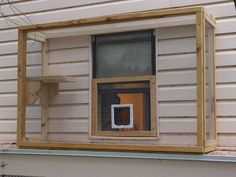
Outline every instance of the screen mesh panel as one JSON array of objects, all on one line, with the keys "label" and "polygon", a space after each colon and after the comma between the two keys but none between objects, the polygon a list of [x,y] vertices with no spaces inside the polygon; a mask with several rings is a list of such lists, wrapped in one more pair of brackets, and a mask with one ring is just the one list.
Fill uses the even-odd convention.
[{"label": "screen mesh panel", "polygon": [[146,30],[144,31],[136,31],[119,33],[100,35],[94,36],[93,48],[94,68],[94,78],[109,77],[132,76],[151,75],[155,73],[155,39],[153,34],[154,30]]},{"label": "screen mesh panel", "polygon": [[[150,108],[150,86],[149,81],[144,81],[140,82],[131,82],[109,83],[102,83],[98,84],[98,129],[101,131],[120,131],[112,128],[111,118],[111,108],[113,104],[118,105],[129,104],[133,106],[133,122],[134,124],[132,130],[143,131],[150,131],[151,127]],[[116,124],[130,124],[128,117],[130,115],[129,110],[127,114],[127,108],[122,110],[124,111],[121,113],[122,109],[117,110],[115,117]]]}]

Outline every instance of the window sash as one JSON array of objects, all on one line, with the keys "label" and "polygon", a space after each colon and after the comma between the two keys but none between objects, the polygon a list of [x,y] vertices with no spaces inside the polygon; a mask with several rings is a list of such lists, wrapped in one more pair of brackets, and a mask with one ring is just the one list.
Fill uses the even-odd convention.
[{"label": "window sash", "polygon": [[[124,77],[108,78],[104,78],[92,79],[92,118],[91,135],[94,136],[122,137],[157,137],[157,126],[156,105],[156,77],[154,76],[137,76],[133,77]],[[98,93],[98,84],[105,83],[111,83],[128,82],[126,83],[132,82],[136,82],[138,81],[149,81],[150,87],[150,112],[151,126],[150,130],[146,131],[135,130],[123,131],[103,131],[99,130],[98,123],[98,97],[97,99]]]}]

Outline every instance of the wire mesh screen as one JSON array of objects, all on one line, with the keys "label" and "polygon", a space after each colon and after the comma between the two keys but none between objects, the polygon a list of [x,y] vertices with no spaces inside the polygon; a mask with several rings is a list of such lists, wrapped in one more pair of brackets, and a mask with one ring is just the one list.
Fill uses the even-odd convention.
[{"label": "wire mesh screen", "polygon": [[94,36],[93,47],[94,69],[94,78],[109,77],[132,76],[147,75],[151,75],[155,73],[155,39],[153,33],[155,32],[152,30],[147,30],[143,31],[136,31],[119,33],[100,35]]},{"label": "wire mesh screen", "polygon": [[[127,128],[131,130],[138,131],[150,131],[151,127],[150,104],[150,85],[149,81],[144,81],[140,82],[131,82],[109,83],[102,83],[98,84],[98,129],[101,131],[119,131],[119,125],[121,129],[123,128]],[[112,125],[112,119],[115,120]]]},{"label": "wire mesh screen", "polygon": [[213,81],[214,75],[214,61],[213,63],[214,57],[213,44],[214,40],[213,33],[213,28],[207,23],[206,22],[205,29],[206,34],[205,37],[205,51],[206,77],[206,101],[205,99],[206,105],[206,139],[208,140],[215,139],[215,119],[214,121],[215,113],[215,105],[214,98],[215,100],[214,91],[214,79]]}]

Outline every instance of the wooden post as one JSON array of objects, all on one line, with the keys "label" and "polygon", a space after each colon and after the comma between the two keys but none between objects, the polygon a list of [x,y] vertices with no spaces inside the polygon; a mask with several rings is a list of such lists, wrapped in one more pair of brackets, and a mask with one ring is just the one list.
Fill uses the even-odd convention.
[{"label": "wooden post", "polygon": [[215,30],[217,29],[213,28],[211,36],[212,36],[213,43],[212,46],[213,44],[212,49],[212,56],[213,54],[212,58],[213,56],[212,61],[212,68],[213,68],[212,70],[213,74],[212,93],[214,95],[213,98],[213,103],[212,103],[214,107],[213,110],[214,108],[214,115],[213,119],[214,123],[214,139],[217,140],[217,128],[216,124],[217,122],[216,118],[217,114],[216,101],[216,81],[215,77],[216,73],[215,56],[215,49],[216,51],[215,46],[216,42],[214,41],[216,40],[215,37]]},{"label": "wooden post", "polygon": [[17,144],[24,139],[25,135],[25,115],[26,110],[25,105],[26,107],[26,49],[27,51],[26,42],[26,33],[23,31],[19,30],[18,33],[18,78],[17,105]]},{"label": "wooden post", "polygon": [[205,24],[204,11],[202,11],[196,13],[196,37],[197,67],[197,145],[200,146],[204,146],[206,129],[205,122],[206,113],[205,112],[206,108],[205,107],[205,97],[206,99],[205,90],[205,43],[204,39],[205,35]]},{"label": "wooden post", "polygon": [[[44,141],[47,141],[48,131],[48,84],[41,83],[41,95],[40,99],[41,107],[41,129],[42,137]],[[46,39],[46,42],[41,45],[43,45],[42,52],[42,75],[44,76],[48,76],[48,42]]]}]

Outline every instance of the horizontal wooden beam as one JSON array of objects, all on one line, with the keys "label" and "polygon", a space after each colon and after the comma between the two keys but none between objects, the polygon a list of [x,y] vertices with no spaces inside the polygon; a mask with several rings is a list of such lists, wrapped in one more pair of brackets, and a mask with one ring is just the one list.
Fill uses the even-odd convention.
[{"label": "horizontal wooden beam", "polygon": [[139,20],[143,19],[158,18],[158,17],[162,18],[167,16],[180,15],[190,14],[194,14],[197,12],[203,11],[205,9],[202,7],[197,6],[195,7],[175,8],[159,10],[154,10],[142,12],[137,12],[121,14],[109,16],[105,16],[89,18],[85,18],[83,19],[66,21],[49,23],[34,25],[23,26],[19,27],[19,30],[33,31],[51,29],[67,27],[83,26],[87,26],[91,25],[100,24],[112,23],[126,21]]},{"label": "horizontal wooden beam", "polygon": [[57,149],[70,149],[91,150],[105,150],[124,151],[128,151],[149,152],[173,152],[194,153],[202,153],[204,152],[204,148],[199,146],[170,146],[166,145],[166,146],[161,145],[157,145],[137,144],[115,144],[95,143],[77,143],[79,144],[74,143],[48,142],[46,143],[34,141],[36,142],[33,142],[20,141],[16,143],[18,146],[26,148],[36,148]]}]

